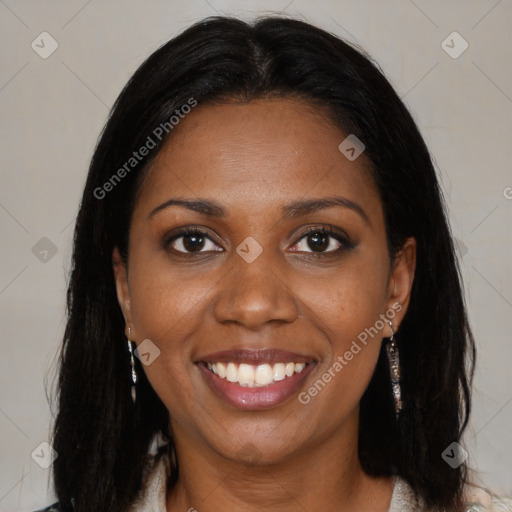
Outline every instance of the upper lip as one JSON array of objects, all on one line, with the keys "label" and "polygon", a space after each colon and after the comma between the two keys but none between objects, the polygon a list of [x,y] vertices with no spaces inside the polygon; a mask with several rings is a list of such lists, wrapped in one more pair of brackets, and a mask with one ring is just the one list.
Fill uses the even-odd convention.
[{"label": "upper lip", "polygon": [[307,356],[281,349],[231,349],[208,354],[207,356],[199,357],[196,361],[197,363],[202,362],[208,363],[227,362],[251,364],[277,363],[281,362],[286,363],[290,362],[299,363],[309,363],[316,362],[315,358],[311,356]]}]

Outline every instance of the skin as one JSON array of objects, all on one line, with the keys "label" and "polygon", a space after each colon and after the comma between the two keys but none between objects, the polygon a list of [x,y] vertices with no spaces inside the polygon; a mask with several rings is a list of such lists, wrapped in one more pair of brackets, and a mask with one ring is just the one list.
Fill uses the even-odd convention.
[{"label": "skin", "polygon": [[[318,109],[291,97],[250,101],[246,104],[199,105],[182,120],[153,162],[133,212],[130,230],[128,269],[116,248],[112,256],[118,297],[126,322],[126,334],[137,343],[149,338],[162,353],[144,369],[154,389],[169,410],[180,470],[179,481],[167,496],[167,510],[211,512],[220,510],[289,512],[294,511],[388,511],[392,490],[392,479],[369,477],[361,468],[357,451],[359,402],[373,374],[383,338],[392,335],[388,324],[305,406],[296,397],[324,374],[364,329],[374,325],[381,315],[398,303],[403,307],[392,320],[395,333],[408,307],[414,274],[416,243],[409,238],[393,263],[388,256],[382,204],[370,175],[364,154],[350,162],[337,148],[346,136]],[[278,406],[260,411],[242,411],[227,404],[209,389],[193,360],[210,353],[238,347],[286,349],[314,357],[319,362],[295,395]],[[339,195],[359,204],[369,220],[347,207],[326,208],[297,218],[282,218],[281,207],[295,200],[327,197]],[[151,211],[171,198],[205,198],[217,201],[227,210],[226,218],[214,218],[177,206],[169,206],[150,216]],[[310,227],[331,226],[346,232],[354,246],[334,255],[342,244],[330,235],[324,248],[314,250],[304,235]],[[165,247],[165,239],[185,225],[204,228],[211,237],[194,253],[181,237]],[[264,250],[254,262],[248,264],[235,250],[250,235]],[[315,251],[332,255],[315,259]],[[180,256],[188,246],[191,258]]]}]

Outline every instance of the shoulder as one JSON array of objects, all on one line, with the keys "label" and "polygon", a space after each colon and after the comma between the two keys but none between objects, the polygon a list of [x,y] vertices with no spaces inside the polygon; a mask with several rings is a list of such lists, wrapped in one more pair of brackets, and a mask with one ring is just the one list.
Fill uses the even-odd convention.
[{"label": "shoulder", "polygon": [[[465,509],[466,512],[512,512],[512,498],[508,497],[501,497],[481,487],[466,484],[464,493]],[[394,487],[390,506],[388,512],[439,512],[426,506],[424,500],[416,497],[408,483],[400,477],[394,476]]]},{"label": "shoulder", "polygon": [[425,505],[423,499],[416,496],[407,481],[396,474],[393,478],[393,490],[389,507],[388,512],[429,512]]},{"label": "shoulder", "polygon": [[470,484],[466,484],[465,489],[465,495],[467,512],[512,512],[512,498],[506,497],[501,497],[482,487]]}]

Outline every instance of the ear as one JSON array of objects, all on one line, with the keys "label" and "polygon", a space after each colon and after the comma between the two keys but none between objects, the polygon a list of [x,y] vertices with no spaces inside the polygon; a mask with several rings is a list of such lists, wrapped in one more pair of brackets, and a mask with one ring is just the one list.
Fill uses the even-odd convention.
[{"label": "ear", "polygon": [[[393,262],[389,280],[386,307],[396,313],[392,321],[393,325],[393,332],[397,331],[409,305],[411,292],[414,279],[416,264],[416,250],[417,246],[416,241],[413,237],[409,237],[406,241],[395,257]],[[388,337],[392,335],[389,325],[386,330],[389,331]]]},{"label": "ear", "polygon": [[[130,296],[127,273],[127,267],[125,262],[121,256],[117,247],[115,247],[113,251],[112,258],[113,269],[116,288],[117,298],[125,320],[125,334],[128,338],[131,333],[131,338],[133,341],[134,335],[134,329],[132,321],[132,317]],[[132,329],[129,334],[128,328]]]}]

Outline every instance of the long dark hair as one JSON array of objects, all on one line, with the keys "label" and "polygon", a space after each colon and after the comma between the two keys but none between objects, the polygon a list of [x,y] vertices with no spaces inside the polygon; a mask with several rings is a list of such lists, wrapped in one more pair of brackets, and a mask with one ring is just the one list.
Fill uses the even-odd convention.
[{"label": "long dark hair", "polygon": [[[75,228],[72,270],[67,295],[68,318],[59,362],[58,397],[59,408],[54,427],[53,446],[59,455],[53,466],[56,491],[62,510],[72,510],[72,497],[76,511],[125,511],[143,485],[151,438],[158,432],[170,441],[159,456],[170,456],[174,450],[167,409],[151,387],[137,358],[138,398],[134,407],[130,394],[129,356],[124,330],[124,320],[117,302],[112,267],[112,251],[116,245],[125,259],[133,203],[149,163],[160,147],[153,149],[136,165],[125,165],[150,136],[157,145],[162,143],[153,130],[168,122],[173,114],[192,99],[200,104],[218,101],[249,101],[256,98],[294,96],[327,108],[333,123],[364,142],[383,205],[390,253],[393,257],[410,235],[417,240],[417,264],[409,307],[396,338],[401,357],[403,408],[399,421],[395,420],[388,368],[383,348],[373,377],[360,403],[359,457],[368,475],[401,475],[428,504],[450,510],[461,510],[461,491],[468,474],[465,463],[453,470],[440,455],[454,441],[459,442],[468,421],[475,354],[475,345],[466,314],[460,274],[443,199],[429,152],[410,114],[380,70],[363,51],[326,32],[301,21],[274,16],[247,23],[234,18],[213,17],[198,22],[154,52],[132,76],[115,103],[92,159]],[[171,485],[177,481],[179,467],[172,463]],[[172,136],[171,128],[162,134]]]}]

